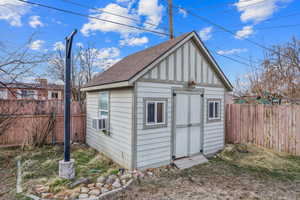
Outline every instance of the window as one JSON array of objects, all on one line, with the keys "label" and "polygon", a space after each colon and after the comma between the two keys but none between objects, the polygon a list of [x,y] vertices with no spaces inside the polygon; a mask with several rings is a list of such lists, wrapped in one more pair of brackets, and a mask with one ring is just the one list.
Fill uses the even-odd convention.
[{"label": "window", "polygon": [[108,92],[100,92],[99,97],[99,119],[107,119],[108,117],[109,108],[108,104],[109,104]]},{"label": "window", "polygon": [[21,90],[21,98],[26,99],[35,99],[36,97],[36,91],[32,90]]},{"label": "window", "polygon": [[209,121],[214,120],[219,120],[221,119],[220,114],[220,110],[221,100],[219,99],[208,99],[208,119]]},{"label": "window", "polygon": [[107,131],[108,129],[109,111],[109,96],[108,92],[101,92],[99,93],[98,110],[98,117],[92,120],[92,127],[97,130]]},{"label": "window", "polygon": [[167,100],[158,98],[157,99],[153,98],[144,99],[145,105],[145,119],[144,128],[155,128],[162,127],[166,126],[166,104]]},{"label": "window", "polygon": [[58,99],[58,92],[52,92],[51,95],[51,99]]},{"label": "window", "polygon": [[0,90],[0,99],[7,99],[7,90],[6,89],[4,90]]}]

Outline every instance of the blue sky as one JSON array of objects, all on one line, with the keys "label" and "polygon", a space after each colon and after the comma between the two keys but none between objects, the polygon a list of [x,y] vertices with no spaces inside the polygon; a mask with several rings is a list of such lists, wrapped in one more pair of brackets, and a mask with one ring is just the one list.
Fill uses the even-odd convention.
[{"label": "blue sky", "polygon": [[[300,2],[296,0],[189,0],[173,0],[173,4],[183,9],[174,8],[174,30],[176,36],[193,30],[197,31],[206,45],[211,51],[222,69],[232,82],[239,76],[241,76],[249,71],[249,66],[235,62],[216,54],[216,52],[248,64],[249,57],[258,62],[263,58],[264,50],[250,43],[246,40],[254,41],[266,46],[288,42],[293,36],[300,37]],[[31,50],[36,52],[41,51],[51,52],[63,47],[64,38],[76,27],[79,31],[74,40],[74,45],[85,46],[89,43],[94,45],[99,51],[99,59],[106,59],[112,63],[127,55],[167,40],[169,36],[163,36],[109,23],[104,23],[100,21],[35,6],[29,6],[15,0],[0,0],[0,18],[1,42],[17,45],[25,43],[29,36],[35,33],[34,39],[31,45]],[[128,17],[129,18],[120,17],[68,3],[63,0],[29,0],[29,1],[53,6],[87,15],[92,15],[100,18],[141,27],[165,33],[168,29],[168,24],[166,0],[87,0],[83,1],[77,0],[69,0],[69,1],[83,4],[88,7],[102,9],[108,12]],[[204,21],[186,12],[186,10],[207,18],[217,24],[221,25],[235,34],[230,34],[219,29],[215,26]],[[47,66],[43,66],[40,71],[46,70]]]}]

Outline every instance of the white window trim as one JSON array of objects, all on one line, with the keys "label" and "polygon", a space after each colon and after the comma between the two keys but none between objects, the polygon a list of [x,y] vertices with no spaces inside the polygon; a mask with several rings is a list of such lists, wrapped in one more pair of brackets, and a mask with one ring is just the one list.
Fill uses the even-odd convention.
[{"label": "white window trim", "polygon": [[[221,99],[208,99],[207,102],[207,117],[208,121],[217,121],[221,120]],[[218,117],[212,116],[214,117],[211,117],[209,116],[210,110],[209,111],[210,107],[210,103],[213,103],[214,104],[213,109],[213,115],[215,115],[215,103],[218,103],[219,104],[218,109]]]},{"label": "white window trim", "polygon": [[0,93],[2,93],[0,97],[0,99],[4,99],[2,100],[8,99],[8,90],[6,89],[2,90],[0,90]]},{"label": "white window trim", "polygon": [[[146,121],[146,125],[158,125],[165,124],[165,108],[166,102],[164,101],[153,101],[149,100],[151,101],[146,101],[146,116],[148,116],[148,105],[149,103],[153,103],[154,105],[154,122],[148,122],[147,118]],[[163,115],[162,117],[163,121],[161,122],[157,122],[157,105],[158,103],[162,103],[163,105]]]},{"label": "white window trim", "polygon": [[[144,98],[144,129],[159,128],[167,127],[167,98]],[[148,117],[148,104],[150,103],[154,103],[154,121],[156,122],[151,122],[149,123],[147,119]],[[158,103],[162,103],[163,105],[163,114],[162,118],[164,120],[161,122],[157,122],[157,105]]]},{"label": "white window trim", "polygon": [[[109,92],[107,91],[103,92],[99,92],[98,108],[98,115],[99,119],[108,119],[109,117],[109,106],[110,108],[109,99]],[[107,110],[103,109],[100,108],[100,95],[103,94],[106,93],[107,95]],[[107,112],[107,116],[105,116],[105,117],[101,115],[102,110],[103,112]]]}]

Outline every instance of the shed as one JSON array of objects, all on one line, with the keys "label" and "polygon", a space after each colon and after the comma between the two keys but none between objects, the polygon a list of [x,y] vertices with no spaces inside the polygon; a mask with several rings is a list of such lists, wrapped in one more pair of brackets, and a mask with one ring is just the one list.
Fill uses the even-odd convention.
[{"label": "shed", "polygon": [[87,111],[86,136],[86,141],[88,145],[102,152],[121,165],[129,169],[144,169],[169,164],[172,160],[199,154],[212,155],[224,147],[224,97],[226,92],[232,90],[232,86],[214,59],[195,32],[191,32],[135,53],[126,57],[95,78],[85,86]]}]

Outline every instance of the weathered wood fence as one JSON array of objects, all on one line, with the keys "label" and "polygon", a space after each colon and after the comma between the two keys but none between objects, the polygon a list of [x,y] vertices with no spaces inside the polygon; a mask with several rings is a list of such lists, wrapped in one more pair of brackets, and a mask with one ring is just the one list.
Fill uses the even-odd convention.
[{"label": "weathered wood fence", "polygon": [[281,152],[286,152],[295,155],[300,155],[300,105],[267,105],[237,104],[228,104],[226,107],[226,142],[231,143],[250,143],[275,150]]},{"label": "weathered wood fence", "polygon": [[[33,132],[37,132],[41,130],[47,125],[50,118],[54,119],[54,127],[51,133],[47,139],[47,143],[62,143],[64,136],[64,118],[63,114],[64,110],[64,106],[63,101],[51,101],[11,100],[0,100],[0,124],[3,119],[9,118],[9,124],[6,129],[0,128],[0,145],[6,145],[10,146],[21,145],[26,144],[26,140]],[[71,122],[72,133],[71,137],[72,141],[79,142],[84,142],[85,138],[85,113],[78,102],[72,102],[71,109],[72,113]]]}]

